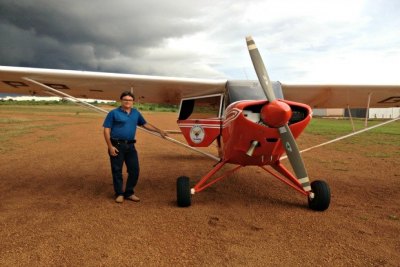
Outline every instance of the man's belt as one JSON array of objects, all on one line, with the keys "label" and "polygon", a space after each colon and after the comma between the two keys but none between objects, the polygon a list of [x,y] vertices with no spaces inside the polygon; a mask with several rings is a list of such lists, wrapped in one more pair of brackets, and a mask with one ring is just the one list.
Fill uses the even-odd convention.
[{"label": "man's belt", "polygon": [[115,139],[111,139],[111,143],[116,144],[132,144],[136,143],[136,140],[131,140]]}]

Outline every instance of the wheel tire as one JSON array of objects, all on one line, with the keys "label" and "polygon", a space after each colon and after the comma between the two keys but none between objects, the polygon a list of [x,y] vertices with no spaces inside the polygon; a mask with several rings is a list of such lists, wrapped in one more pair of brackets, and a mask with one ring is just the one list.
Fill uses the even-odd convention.
[{"label": "wheel tire", "polygon": [[311,184],[312,191],[314,194],[314,198],[312,199],[308,198],[309,208],[316,211],[323,211],[327,209],[329,207],[330,203],[331,194],[330,193],[330,189],[328,185],[325,181],[317,180],[318,181],[313,181]]},{"label": "wheel tire", "polygon": [[177,179],[177,205],[180,207],[189,207],[191,204],[191,192],[190,187],[189,178],[185,176],[182,176]]}]

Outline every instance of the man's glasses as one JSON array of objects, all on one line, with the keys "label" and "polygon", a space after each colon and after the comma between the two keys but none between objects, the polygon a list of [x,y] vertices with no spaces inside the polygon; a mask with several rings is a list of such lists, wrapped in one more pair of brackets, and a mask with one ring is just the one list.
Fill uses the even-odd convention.
[{"label": "man's glasses", "polygon": [[129,99],[122,99],[122,101],[127,102],[133,102],[135,100]]}]

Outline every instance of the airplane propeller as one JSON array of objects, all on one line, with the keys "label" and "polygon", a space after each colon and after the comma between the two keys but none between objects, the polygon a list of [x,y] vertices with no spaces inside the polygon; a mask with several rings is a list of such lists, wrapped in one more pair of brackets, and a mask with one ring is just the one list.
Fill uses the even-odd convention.
[{"label": "airplane propeller", "polygon": [[274,93],[271,82],[258,49],[252,37],[248,36],[246,40],[250,56],[260,83],[269,103],[262,108],[261,113],[261,119],[269,126],[278,129],[280,136],[288,158],[297,178],[302,185],[305,191],[311,191],[311,188],[307,172],[294,137],[288,125],[288,122],[292,114],[290,107],[285,103],[277,100]]}]

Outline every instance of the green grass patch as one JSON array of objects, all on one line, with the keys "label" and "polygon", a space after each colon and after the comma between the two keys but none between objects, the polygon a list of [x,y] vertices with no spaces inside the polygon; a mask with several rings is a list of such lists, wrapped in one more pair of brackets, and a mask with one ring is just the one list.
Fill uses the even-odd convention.
[{"label": "green grass patch", "polygon": [[17,105],[22,106],[26,105],[31,106],[53,105],[65,105],[74,104],[71,102],[62,100],[60,101],[56,100],[50,101],[43,101],[27,100],[23,101],[7,100],[2,100],[4,99],[0,100],[0,105],[4,106],[9,105]]},{"label": "green grass patch", "polygon": [[[352,132],[353,130],[350,120],[346,119],[340,119],[318,118],[313,118],[307,127],[305,131],[308,133],[317,135],[330,136],[344,135]],[[400,136],[400,122],[397,121],[371,130],[369,132],[396,135]],[[364,129],[364,120],[358,119],[353,119],[355,130],[360,130]],[[368,122],[368,127],[376,125],[385,121],[381,120],[372,120]]]},{"label": "green grass patch", "polygon": [[[23,113],[28,111],[40,113],[41,112],[58,112],[73,113],[76,115],[88,114],[97,112],[88,109],[71,102],[55,101],[0,101],[0,110],[17,112],[19,113]],[[159,104],[139,103],[135,103],[134,107],[141,111],[168,112],[178,112],[180,106],[169,104]],[[111,103],[99,103],[93,102],[92,105],[108,110],[121,106],[119,102]]]},{"label": "green grass patch", "polygon": [[0,130],[0,145],[3,145],[14,138],[22,137],[23,136],[29,134],[31,134],[39,130],[48,131],[48,132],[53,131],[60,127],[68,125],[72,125],[83,124],[87,122],[76,122],[74,123],[54,123],[43,125],[24,124],[10,125],[7,127],[2,127]]},{"label": "green grass patch", "polygon": [[1,145],[0,148],[0,153],[6,153],[10,152],[14,150],[13,147],[9,146],[7,146]]},{"label": "green grass patch", "polygon": [[33,131],[29,128],[25,127],[23,128],[11,128],[0,131],[1,134],[0,141],[7,141],[11,138],[13,137],[17,137],[22,135],[32,133]]},{"label": "green grass patch", "polygon": [[54,135],[48,135],[44,136],[40,136],[38,139],[38,141],[54,142],[59,141],[59,138]]},{"label": "green grass patch", "polygon": [[25,118],[0,118],[0,124],[11,124],[24,123],[33,121],[33,120]]},{"label": "green grass patch", "polygon": [[388,153],[382,152],[369,152],[365,153],[366,158],[367,157],[378,158],[389,158],[393,155]]},{"label": "green grass patch", "polygon": [[[179,106],[178,105],[162,104],[157,104],[141,103],[137,103],[133,106],[135,107],[140,111],[145,111],[164,112],[178,112],[179,108]],[[114,107],[118,107],[121,105],[118,102],[113,105]]]},{"label": "green grass patch", "polygon": [[62,115],[59,113],[64,113],[72,115],[76,115],[77,111],[80,114],[86,114],[95,113],[92,111],[76,105],[45,105],[41,106],[19,105],[7,105],[1,106],[0,104],[0,114],[3,112],[11,112],[17,114],[26,113],[30,114],[34,113],[35,114],[46,113],[46,115],[53,115],[50,113],[56,113],[57,116]]},{"label": "green grass patch", "polygon": [[[400,122],[398,121],[358,134],[338,142],[344,144],[356,144],[375,145],[379,145],[400,146]],[[314,118],[305,130],[306,133],[313,135],[323,136],[328,140],[343,136],[352,133],[353,131],[351,123],[348,119],[336,119]],[[355,131],[364,129],[364,120],[359,120],[355,119]],[[368,126],[372,126],[385,122],[381,120],[373,120],[368,122]]]}]

